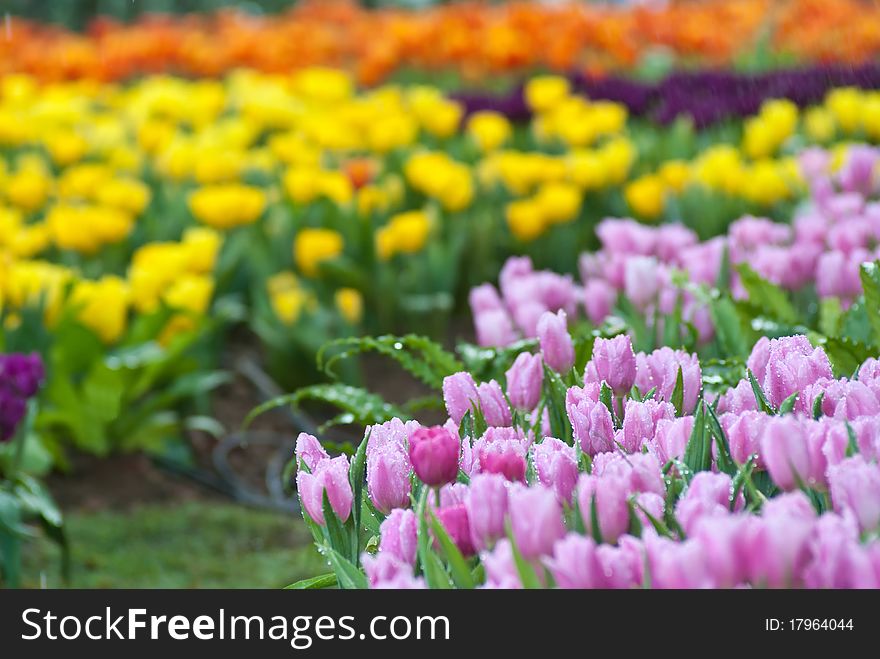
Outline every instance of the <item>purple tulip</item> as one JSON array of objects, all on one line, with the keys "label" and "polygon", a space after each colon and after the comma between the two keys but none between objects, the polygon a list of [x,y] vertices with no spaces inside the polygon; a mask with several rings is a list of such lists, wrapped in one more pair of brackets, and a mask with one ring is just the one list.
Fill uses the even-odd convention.
[{"label": "purple tulip", "polygon": [[543,357],[548,366],[559,373],[565,374],[573,367],[575,356],[573,343],[567,329],[566,313],[561,310],[554,314],[546,311],[538,320],[537,332]]},{"label": "purple tulip", "polygon": [[650,575],[652,588],[661,589],[685,589],[710,588],[716,585],[705,551],[701,544],[695,540],[675,541],[657,535],[651,530],[644,534],[644,545],[647,558],[647,570]]},{"label": "purple tulip", "polygon": [[480,346],[487,347],[508,346],[519,338],[508,313],[503,309],[494,309],[474,314],[474,319],[477,341]]},{"label": "purple tulip", "polygon": [[736,386],[729,389],[724,394],[719,397],[717,409],[718,413],[731,413],[737,415],[749,411],[757,411],[757,401],[750,383],[748,380],[744,379],[738,382]]},{"label": "purple tulip", "polygon": [[485,588],[494,589],[521,589],[522,585],[510,541],[506,538],[502,538],[496,544],[492,551],[485,551],[481,553],[480,557],[486,573],[486,579]]},{"label": "purple tulip", "polygon": [[495,287],[487,283],[476,287],[472,288],[469,294],[469,303],[473,316],[490,311],[503,310],[504,306]]},{"label": "purple tulip", "polygon": [[381,524],[379,549],[380,553],[387,553],[410,565],[414,565],[418,543],[417,532],[418,522],[415,514],[412,510],[394,509]]},{"label": "purple tulip", "polygon": [[512,482],[524,482],[527,467],[524,447],[516,441],[487,441],[482,439],[474,446],[478,456],[481,473],[499,474]]},{"label": "purple tulip", "polygon": [[552,554],[553,546],[556,541],[565,535],[565,528],[562,515],[562,510],[553,491],[540,485],[530,487],[514,486],[509,493],[509,505],[511,529],[518,549],[525,559],[534,559]]},{"label": "purple tulip", "polygon": [[747,367],[752,373],[759,384],[764,381],[770,352],[770,339],[763,335],[757,340],[752,349],[746,363]]},{"label": "purple tulip", "polygon": [[42,358],[36,353],[28,355],[16,353],[0,355],[0,442],[7,441],[13,437],[19,425],[26,415],[28,399],[35,396],[45,376]]},{"label": "purple tulip", "polygon": [[827,356],[822,348],[813,348],[806,336],[791,336],[769,341],[766,367],[762,387],[770,403],[778,407],[783,401],[794,393],[803,391],[807,386],[816,382],[821,378],[832,378],[831,366]]},{"label": "purple tulip", "polygon": [[798,585],[801,573],[809,558],[808,540],[814,525],[814,520],[798,515],[780,513],[770,515],[765,509],[763,517],[750,518],[744,528],[741,540],[748,567],[749,581],[753,584],[774,588],[783,588]]},{"label": "purple tulip", "polygon": [[671,401],[679,369],[682,369],[683,383],[683,414],[690,414],[694,412],[702,385],[702,374],[697,356],[679,350],[663,347],[648,354],[640,353],[636,356],[638,367],[635,383],[644,394],[656,387],[656,399],[667,401]]},{"label": "purple tulip", "polygon": [[413,575],[412,565],[396,557],[390,553],[381,551],[375,555],[363,553],[361,559],[370,587],[374,589],[425,589],[427,586],[424,579]]},{"label": "purple tulip", "polygon": [[852,422],[851,426],[855,432],[860,454],[867,459],[872,459],[876,460],[880,459],[880,417],[862,417]]},{"label": "purple tulip", "polygon": [[480,551],[490,548],[495,541],[505,536],[505,521],[508,509],[508,493],[507,480],[500,474],[477,474],[471,480],[469,490],[465,500],[465,504],[467,508],[472,544]]},{"label": "purple tulip", "polygon": [[542,442],[532,447],[532,457],[539,480],[542,484],[553,489],[560,501],[571,504],[573,499],[573,493],[578,477],[578,467],[577,458],[574,448],[554,437],[546,437]]},{"label": "purple tulip", "polygon": [[313,436],[303,432],[297,436],[295,451],[297,470],[303,461],[312,473],[320,460],[329,459],[329,455],[318,440]]},{"label": "purple tulip", "polygon": [[617,291],[612,285],[602,279],[594,278],[586,282],[583,293],[583,298],[585,310],[590,322],[596,325],[600,325],[610,314],[614,306],[617,299]]},{"label": "purple tulip", "polygon": [[506,372],[507,392],[511,403],[514,407],[523,411],[530,411],[536,408],[540,399],[543,380],[543,361],[540,355],[533,355],[527,352],[519,354],[511,366]]},{"label": "purple tulip", "polygon": [[745,528],[753,519],[742,515],[717,514],[702,517],[696,520],[692,530],[694,539],[702,548],[706,563],[713,577],[715,587],[724,588],[731,588],[742,584],[748,580],[749,570],[749,558],[744,540]]},{"label": "purple tulip", "polygon": [[767,423],[760,438],[760,451],[771,477],[776,485],[786,491],[797,489],[801,485],[818,489],[824,488],[825,480],[826,459],[822,452],[823,434],[815,431],[810,425],[816,422],[787,415],[770,419]]},{"label": "purple tulip", "polygon": [[461,553],[465,556],[469,556],[475,554],[475,549],[471,539],[470,524],[469,524],[467,508],[465,504],[459,504],[451,506],[443,507],[434,511],[439,522]]},{"label": "purple tulip", "polygon": [[619,335],[611,339],[598,338],[594,341],[592,356],[586,367],[585,380],[591,382],[605,382],[618,395],[624,395],[631,390],[636,378],[636,359],[629,336]]},{"label": "purple tulip", "polygon": [[875,462],[868,462],[863,456],[855,455],[828,469],[828,477],[831,495],[835,510],[841,513],[848,512],[852,514],[863,532],[875,531],[880,524],[880,466]]},{"label": "purple tulip", "polygon": [[593,589],[605,587],[605,577],[602,564],[597,553],[597,547],[593,539],[574,533],[570,533],[555,543],[552,558],[544,560],[559,588],[566,589]]},{"label": "purple tulip", "polygon": [[[675,511],[676,517],[688,536],[692,534],[698,522],[705,517],[726,516],[730,513],[733,488],[731,478],[725,474],[717,474],[710,472],[699,472],[694,477],[683,496],[678,500]],[[740,494],[735,507],[742,508],[744,504]]]},{"label": "purple tulip", "polygon": [[880,162],[880,154],[876,148],[865,145],[853,145],[848,149],[844,163],[839,172],[838,176],[842,189],[847,192],[857,192],[867,197],[875,191],[877,180],[876,172],[878,162]]},{"label": "purple tulip", "polygon": [[804,568],[803,575],[804,585],[808,588],[848,588],[875,589],[880,587],[880,582],[870,553],[859,543],[857,527],[845,517],[825,513],[816,523],[814,534],[810,542],[810,550],[813,560]]},{"label": "purple tulip", "polygon": [[442,389],[446,408],[449,415],[456,425],[460,424],[465,415],[475,406],[479,404],[479,398],[476,385],[472,377],[469,373],[462,371],[444,378]]},{"label": "purple tulip", "polygon": [[646,444],[655,437],[655,430],[659,421],[664,419],[670,421],[675,418],[675,409],[671,404],[651,399],[642,402],[629,399],[625,405],[622,438],[623,448],[630,453],[636,453]]},{"label": "purple tulip", "polygon": [[649,445],[650,450],[656,455],[660,462],[664,463],[677,459],[682,459],[693,430],[694,422],[693,415],[672,419],[661,419],[657,422],[653,440]]},{"label": "purple tulip", "polygon": [[594,383],[583,388],[577,387],[570,387],[566,395],[566,409],[567,415],[572,425],[574,437],[579,442],[584,453],[592,456],[601,453],[615,450],[613,421],[609,410],[604,404],[598,401],[598,386]]},{"label": "purple tulip", "polygon": [[316,523],[322,526],[326,524],[323,511],[323,496],[325,491],[334,514],[344,523],[351,514],[353,495],[349,477],[349,464],[347,456],[339,456],[335,458],[322,460],[317,463],[312,473],[301,470],[297,473],[296,482],[299,495],[306,512]]},{"label": "purple tulip", "polygon": [[[755,411],[745,411],[738,414],[728,413],[721,416],[720,420],[728,441],[731,456],[737,464],[745,464],[752,455],[757,455],[756,465],[759,469],[764,469],[764,463],[760,456],[759,447],[759,440],[764,426],[770,417],[766,414]],[[750,388],[748,393],[754,398]]]},{"label": "purple tulip", "polygon": [[577,486],[577,495],[580,512],[587,532],[593,532],[592,514],[594,499],[600,533],[604,542],[613,543],[629,529],[630,520],[628,498],[631,493],[629,478],[623,473],[606,473],[601,477],[585,474],[580,475]]},{"label": "purple tulip", "polygon": [[481,410],[486,423],[490,426],[497,427],[503,427],[510,426],[512,422],[510,407],[505,399],[504,394],[499,384],[494,379],[487,383],[481,383],[477,388],[477,393]]},{"label": "purple tulip", "polygon": [[409,436],[409,455],[410,461],[416,474],[422,482],[429,486],[436,487],[454,482],[458,475],[460,451],[460,443],[459,439],[442,426],[420,427]]},{"label": "purple tulip", "polygon": [[375,452],[389,448],[394,448],[407,453],[408,447],[408,437],[421,425],[416,421],[410,421],[404,422],[397,418],[393,418],[389,421],[379,424],[368,426],[366,431],[369,436],[366,453],[368,463],[371,455]]},{"label": "purple tulip", "polygon": [[647,310],[648,306],[655,302],[659,289],[658,283],[661,277],[662,267],[654,256],[635,256],[626,260],[624,272],[624,292],[627,298],[639,309],[643,311]]},{"label": "purple tulip", "polygon": [[824,392],[822,407],[824,413],[837,419],[851,421],[864,416],[880,416],[880,402],[872,389],[863,382],[857,380],[853,381],[844,379],[832,381],[822,388]]},{"label": "purple tulip", "polygon": [[404,508],[409,506],[410,502],[412,465],[405,450],[394,445],[388,445],[374,451],[367,457],[366,472],[367,488],[371,500],[376,509],[386,514],[396,508]]}]

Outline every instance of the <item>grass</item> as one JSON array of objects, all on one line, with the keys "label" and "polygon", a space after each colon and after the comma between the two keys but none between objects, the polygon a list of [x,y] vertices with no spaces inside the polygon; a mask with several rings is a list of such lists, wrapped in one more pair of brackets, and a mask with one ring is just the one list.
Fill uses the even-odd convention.
[{"label": "grass", "polygon": [[72,552],[72,574],[68,584],[63,581],[60,569],[60,551],[47,540],[36,541],[25,548],[24,580],[27,587],[128,588],[280,588],[295,581],[329,571],[314,548],[310,536],[301,519],[224,503],[188,502],[177,505],[147,505],[128,511],[75,512],[67,514],[65,519]]}]

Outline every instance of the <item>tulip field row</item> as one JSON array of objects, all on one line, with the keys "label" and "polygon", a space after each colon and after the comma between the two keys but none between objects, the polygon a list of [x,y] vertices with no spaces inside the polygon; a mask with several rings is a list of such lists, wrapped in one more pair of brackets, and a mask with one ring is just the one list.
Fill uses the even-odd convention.
[{"label": "tulip field row", "polygon": [[[622,9],[585,3],[450,3],[419,11],[361,9],[355,3],[303,3],[281,16],[246,17],[236,13],[94,22],[84,34],[8,17],[0,54],[0,583],[19,583],[22,547],[36,523],[66,548],[62,515],[41,479],[53,469],[70,470],[77,456],[178,453],[194,433],[221,438],[235,430],[217,422],[217,390],[233,378],[229,365],[244,344],[282,394],[235,421],[245,427],[270,409],[289,406],[324,423],[299,435],[282,483],[299,500],[302,516],[330,570],[292,587],[393,588],[720,588],[741,587],[880,588],[880,68],[870,60],[880,48],[875,9],[850,0],[737,0]],[[365,352],[386,360],[388,377],[419,381],[410,399],[392,396],[363,364]],[[754,44],[766,60],[743,61],[743,43]]]}]

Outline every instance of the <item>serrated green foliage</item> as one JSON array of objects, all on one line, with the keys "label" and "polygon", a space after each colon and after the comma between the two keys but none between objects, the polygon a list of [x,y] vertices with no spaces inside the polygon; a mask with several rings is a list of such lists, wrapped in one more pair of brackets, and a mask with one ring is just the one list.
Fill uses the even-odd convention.
[{"label": "serrated green foliage", "polygon": [[292,393],[279,396],[260,405],[250,412],[243,423],[243,427],[247,427],[257,417],[268,411],[285,406],[298,407],[303,401],[317,401],[333,405],[352,415],[354,422],[364,426],[382,423],[396,417],[406,420],[410,418],[400,408],[385,401],[382,397],[363,388],[337,383],[314,385],[302,388]]},{"label": "serrated green foliage", "polygon": [[[375,337],[354,337],[338,339],[327,343],[319,351],[317,357],[318,367],[331,377],[335,378],[334,366],[340,361],[364,352],[376,352],[395,360],[404,369],[429,387],[439,390],[445,377],[464,369],[464,365],[451,353],[445,350],[441,345],[426,337],[412,334],[402,336],[386,335]],[[332,351],[331,357],[326,356]]]}]

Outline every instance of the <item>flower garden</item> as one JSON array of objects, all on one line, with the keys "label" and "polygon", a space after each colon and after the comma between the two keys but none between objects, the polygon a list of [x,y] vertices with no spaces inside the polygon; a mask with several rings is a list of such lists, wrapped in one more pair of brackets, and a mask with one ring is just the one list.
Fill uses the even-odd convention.
[{"label": "flower garden", "polygon": [[858,0],[712,0],[700,3],[443,3],[410,10],[396,3],[308,2],[254,16],[232,7],[192,14],[128,14],[128,3],[107,3],[119,17],[6,15],[0,34],[0,585],[33,584],[35,543],[55,543],[65,565],[79,540],[66,522],[68,480],[137,455],[230,493],[225,448],[272,444],[275,455],[246,450],[235,469],[267,474],[264,494],[236,498],[252,505],[269,502],[314,543],[302,575],[273,565],[274,585],[306,588],[880,588],[880,9]]}]

